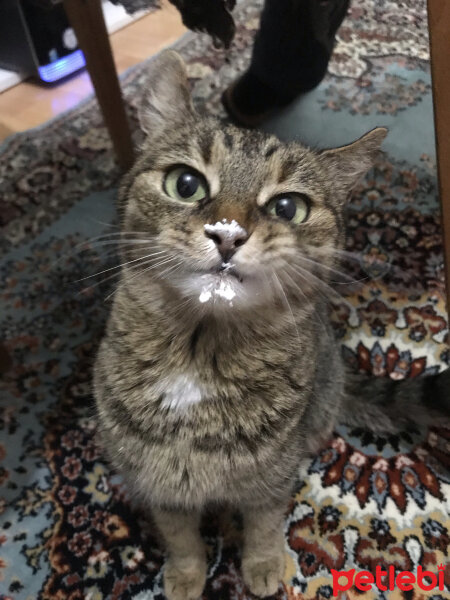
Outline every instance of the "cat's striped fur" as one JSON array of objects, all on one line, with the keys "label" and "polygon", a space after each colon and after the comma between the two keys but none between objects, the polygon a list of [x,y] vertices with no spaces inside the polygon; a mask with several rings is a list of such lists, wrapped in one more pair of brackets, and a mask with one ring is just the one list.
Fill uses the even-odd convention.
[{"label": "cat's striped fur", "polygon": [[[372,382],[356,390],[354,379],[347,379],[327,321],[328,283],[339,263],[336,252],[344,243],[344,204],[355,182],[369,169],[386,132],[379,128],[346,148],[315,153],[296,143],[284,144],[271,135],[240,130],[197,115],[192,106],[184,66],[175,53],[166,52],[153,62],[152,86],[141,117],[148,136],[136,165],[125,178],[121,191],[123,263],[122,275],[95,368],[95,393],[103,442],[112,463],[121,471],[135,493],[147,502],[166,541],[168,554],[165,570],[165,589],[168,600],[195,600],[202,592],[206,571],[205,553],[198,529],[199,516],[206,506],[227,504],[242,510],[244,518],[243,576],[251,591],[260,596],[274,594],[283,571],[282,521],[301,458],[325,439],[352,399],[364,398],[371,424],[380,427],[392,427],[386,416],[392,390],[390,382],[377,383],[385,387],[375,405],[369,404]],[[162,183],[167,170],[184,163],[204,175],[211,193],[207,199],[188,204],[169,198]],[[225,219],[250,234],[231,259],[237,275],[215,272],[219,257],[214,243],[205,234],[204,224],[219,224]],[[299,226],[266,213],[270,197],[287,192],[300,192],[310,199],[309,218]],[[445,381],[410,383],[405,401],[417,406],[421,389],[448,396],[448,372]],[[232,291],[228,298],[217,297],[211,302],[199,302],[205,277],[211,286],[218,279]],[[135,231],[148,242],[148,247],[132,242]]]}]

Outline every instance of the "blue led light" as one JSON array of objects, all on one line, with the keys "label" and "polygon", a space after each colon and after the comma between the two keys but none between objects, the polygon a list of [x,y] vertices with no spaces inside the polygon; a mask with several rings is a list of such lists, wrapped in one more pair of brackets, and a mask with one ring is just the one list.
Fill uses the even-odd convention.
[{"label": "blue led light", "polygon": [[38,67],[39,77],[46,82],[54,82],[68,75],[85,66],[86,63],[84,55],[82,51],[78,49],[72,53],[49,64]]}]

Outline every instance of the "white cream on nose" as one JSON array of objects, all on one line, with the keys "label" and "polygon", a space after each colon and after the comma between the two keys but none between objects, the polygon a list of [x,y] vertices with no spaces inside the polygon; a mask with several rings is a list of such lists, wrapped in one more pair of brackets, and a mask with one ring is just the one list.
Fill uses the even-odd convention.
[{"label": "white cream on nose", "polygon": [[222,219],[222,221],[219,221],[214,224],[205,224],[204,227],[205,232],[211,235],[219,235],[225,238],[232,238],[245,237],[247,234],[246,230],[242,227],[234,219],[230,222],[226,219]]}]

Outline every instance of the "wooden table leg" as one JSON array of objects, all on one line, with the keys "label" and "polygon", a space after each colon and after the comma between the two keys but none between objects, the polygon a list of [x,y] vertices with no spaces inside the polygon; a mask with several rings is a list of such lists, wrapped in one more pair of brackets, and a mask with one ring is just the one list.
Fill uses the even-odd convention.
[{"label": "wooden table leg", "polygon": [[4,345],[0,343],[0,375],[1,375],[7,372],[11,369],[13,363],[11,358],[8,352],[4,346]]},{"label": "wooden table leg", "polygon": [[450,0],[428,0],[428,14],[430,38],[431,60],[436,143],[439,184],[444,242],[444,255],[446,266],[447,302],[447,310],[450,317],[450,109]]},{"label": "wooden table leg", "polygon": [[70,22],[76,34],[79,45],[85,56],[88,71],[107,127],[113,143],[119,165],[125,170],[133,164],[133,145],[120,87],[114,63],[101,5],[101,0],[64,0],[64,6]]}]

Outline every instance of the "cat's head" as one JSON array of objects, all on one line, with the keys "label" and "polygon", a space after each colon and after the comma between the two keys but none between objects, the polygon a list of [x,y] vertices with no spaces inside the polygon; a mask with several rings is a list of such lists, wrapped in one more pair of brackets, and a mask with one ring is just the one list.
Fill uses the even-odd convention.
[{"label": "cat's head", "polygon": [[[121,191],[123,246],[130,240],[127,257],[135,262],[125,266],[125,280],[138,287],[142,298],[155,282],[165,286],[170,293],[205,310],[238,311],[278,302],[306,302],[322,290],[320,281],[327,283],[337,262],[335,250],[342,247],[344,238],[344,209],[351,190],[372,164],[386,133],[384,128],[375,129],[347,147],[322,151],[313,151],[297,143],[282,143],[276,137],[260,132],[243,130],[197,114],[193,106],[185,66],[180,57],[172,51],[166,51],[151,63],[150,83],[141,112],[141,123],[147,137],[137,163],[126,178]],[[141,239],[141,245],[130,243]]]}]

